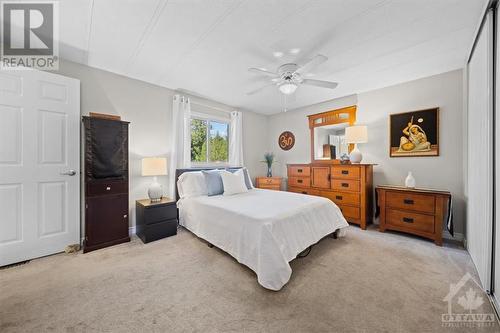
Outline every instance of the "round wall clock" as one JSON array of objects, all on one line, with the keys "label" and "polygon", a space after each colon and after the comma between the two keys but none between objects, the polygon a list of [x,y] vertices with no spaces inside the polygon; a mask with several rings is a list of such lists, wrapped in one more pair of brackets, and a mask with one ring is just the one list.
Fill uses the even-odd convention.
[{"label": "round wall clock", "polygon": [[295,138],[293,133],[289,131],[284,131],[286,132],[281,133],[278,139],[278,144],[281,149],[286,151],[291,149],[294,145],[295,141]]}]

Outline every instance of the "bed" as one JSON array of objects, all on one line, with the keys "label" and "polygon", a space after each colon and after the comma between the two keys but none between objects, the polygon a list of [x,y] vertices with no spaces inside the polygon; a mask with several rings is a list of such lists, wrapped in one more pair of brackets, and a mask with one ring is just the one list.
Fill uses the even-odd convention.
[{"label": "bed", "polygon": [[[348,225],[339,208],[331,201],[325,198],[294,193],[257,189],[252,189],[247,192],[229,196],[220,195],[214,196],[200,196],[178,199],[179,221],[182,226],[196,235],[231,255],[240,263],[246,265],[256,273],[260,285],[271,290],[279,290],[289,281],[292,271],[289,263],[300,253],[326,236],[334,233],[338,236],[343,236]],[[199,171],[197,170],[184,169],[177,172],[177,178],[184,172]]]}]

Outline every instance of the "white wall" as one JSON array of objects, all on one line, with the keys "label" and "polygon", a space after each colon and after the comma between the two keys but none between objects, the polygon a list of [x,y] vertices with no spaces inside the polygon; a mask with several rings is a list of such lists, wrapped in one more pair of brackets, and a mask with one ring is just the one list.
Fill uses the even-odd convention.
[{"label": "white wall", "polygon": [[[464,185],[463,172],[463,128],[462,124],[463,110],[463,86],[462,71],[458,70],[434,76],[335,100],[271,116],[269,123],[269,147],[278,154],[278,158],[281,163],[275,170],[276,175],[286,176],[286,163],[310,163],[310,134],[306,116],[350,105],[357,105],[357,124],[368,124],[369,143],[359,146],[366,162],[379,164],[374,168],[374,184],[403,184],[408,171],[412,171],[417,181],[417,186],[450,190],[454,200],[455,231],[463,235],[465,215],[463,189]],[[440,108],[440,157],[415,157],[389,158],[389,114],[430,108],[436,106]],[[275,142],[279,134],[285,130],[291,130],[296,136],[296,146],[288,152],[281,151]]]},{"label": "white wall", "polygon": [[[87,115],[92,112],[120,115],[122,120],[130,121],[129,134],[130,214],[130,225],[135,227],[135,200],[147,198],[147,188],[152,179],[141,176],[141,158],[147,156],[168,156],[170,152],[171,137],[172,99],[175,91],[86,66],[66,61],[60,63],[59,74],[81,80],[81,115]],[[266,136],[258,133],[255,128],[265,129],[267,125],[267,117],[248,111],[243,111],[244,158],[252,176],[258,175],[260,170],[255,162],[256,156],[261,155],[262,147],[267,144]],[[228,111],[234,109],[228,106],[201,98],[190,96],[193,101]],[[165,192],[168,188],[168,176],[158,178]]]}]

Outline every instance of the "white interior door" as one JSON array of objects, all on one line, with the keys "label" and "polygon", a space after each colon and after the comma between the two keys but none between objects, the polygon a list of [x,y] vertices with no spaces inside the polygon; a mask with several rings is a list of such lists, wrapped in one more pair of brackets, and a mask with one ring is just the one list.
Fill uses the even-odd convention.
[{"label": "white interior door", "polygon": [[492,183],[493,177],[493,102],[492,95],[493,75],[493,46],[492,15],[489,13],[478,38],[477,43],[468,66],[468,96],[467,129],[468,133],[467,194],[467,223],[466,227],[467,239],[467,247],[479,274],[480,279],[484,289],[490,290],[491,286],[492,233],[493,189]]},{"label": "white interior door", "polygon": [[6,265],[63,251],[67,245],[79,243],[80,227],[80,162],[79,134],[80,128],[80,84],[78,80],[35,70],[22,70],[10,71],[0,70],[0,266]]}]

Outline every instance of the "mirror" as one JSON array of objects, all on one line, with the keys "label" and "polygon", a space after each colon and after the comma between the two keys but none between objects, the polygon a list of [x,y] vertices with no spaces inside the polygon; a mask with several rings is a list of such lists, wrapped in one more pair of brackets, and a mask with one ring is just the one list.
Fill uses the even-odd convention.
[{"label": "mirror", "polygon": [[311,158],[312,162],[337,163],[340,158],[343,154],[349,154],[353,148],[353,144],[348,144],[345,140],[345,129],[355,124],[356,116],[356,106],[352,106],[334,110],[308,116],[309,120],[309,125],[311,132]]},{"label": "mirror", "polygon": [[346,143],[345,138],[345,128],[350,125],[347,123],[342,123],[338,124],[327,125],[320,127],[313,128],[314,134],[314,154],[315,160],[326,160],[339,159],[342,154],[349,154],[349,144]]}]

